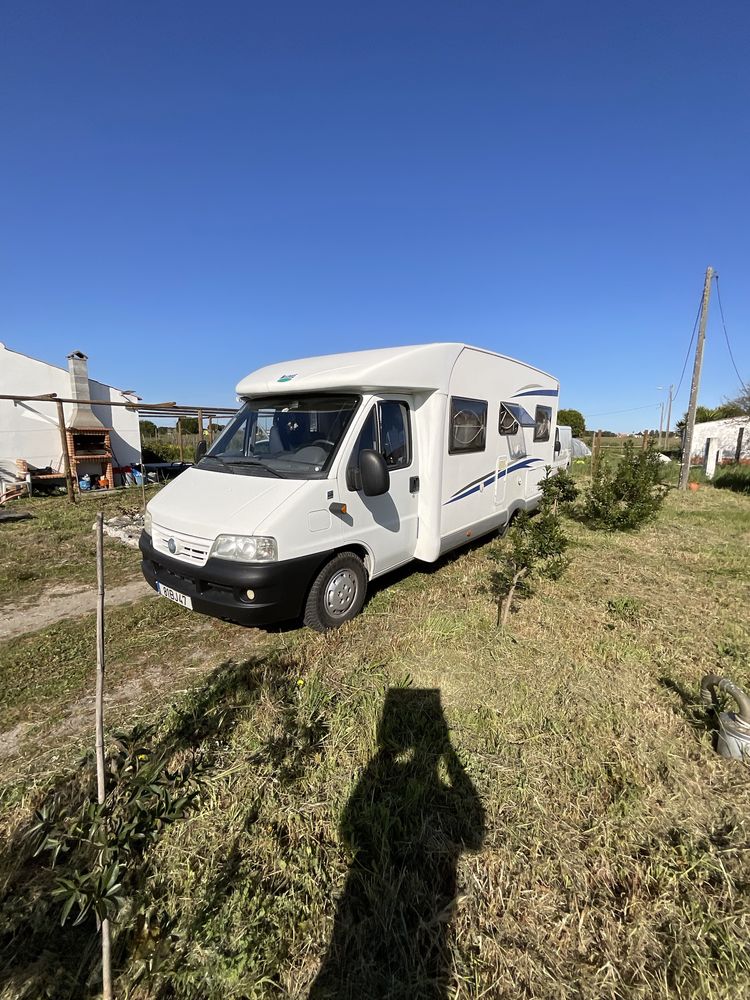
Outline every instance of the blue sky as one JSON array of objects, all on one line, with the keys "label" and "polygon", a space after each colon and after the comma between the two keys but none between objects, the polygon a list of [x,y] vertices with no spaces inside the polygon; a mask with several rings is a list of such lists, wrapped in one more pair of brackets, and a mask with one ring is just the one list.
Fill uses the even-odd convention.
[{"label": "blue sky", "polygon": [[[226,405],[240,376],[270,361],[333,351],[437,340],[462,340],[522,358],[560,377],[563,403],[592,415],[589,424],[625,430],[658,424],[658,386],[678,381],[708,264],[718,269],[729,331],[742,376],[750,379],[750,210],[750,9],[746,4],[553,2],[261,3],[25,3],[3,6],[0,39],[0,218],[0,339],[8,346],[60,364],[72,348],[88,352],[93,376],[158,400]],[[711,406],[738,389],[713,303],[700,401]],[[687,404],[689,369],[675,411]]]}]

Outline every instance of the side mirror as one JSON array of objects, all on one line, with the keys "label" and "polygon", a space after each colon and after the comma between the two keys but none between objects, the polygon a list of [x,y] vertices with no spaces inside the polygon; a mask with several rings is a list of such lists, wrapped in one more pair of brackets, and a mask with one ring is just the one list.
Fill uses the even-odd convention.
[{"label": "side mirror", "polygon": [[374,449],[364,449],[359,456],[359,468],[362,490],[366,496],[379,496],[388,492],[390,485],[390,477],[388,469],[382,454]]},{"label": "side mirror", "polygon": [[207,451],[207,443],[205,439],[201,439],[197,444],[195,450],[194,459],[196,464],[204,457]]},{"label": "side mirror", "polygon": [[562,448],[559,438],[555,440],[554,449],[554,451],[555,455],[559,454]]}]

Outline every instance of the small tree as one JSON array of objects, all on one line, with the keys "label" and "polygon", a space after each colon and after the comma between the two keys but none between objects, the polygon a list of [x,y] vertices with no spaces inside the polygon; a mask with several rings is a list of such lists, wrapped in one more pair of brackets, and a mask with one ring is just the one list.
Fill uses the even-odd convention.
[{"label": "small tree", "polygon": [[573,436],[580,438],[585,431],[585,419],[582,413],[575,409],[559,409],[557,416],[557,425],[570,426]]},{"label": "small tree", "polygon": [[662,482],[662,465],[651,444],[645,449],[636,450],[629,440],[625,445],[624,454],[614,471],[604,462],[598,464],[591,487],[585,495],[579,513],[580,518],[591,528],[607,530],[628,530],[635,529],[658,512],[666,496],[667,488]]},{"label": "small tree", "polygon": [[541,484],[542,494],[538,514],[533,517],[524,511],[518,514],[504,536],[489,549],[494,566],[491,576],[491,589],[497,601],[497,625],[504,627],[516,596],[529,596],[533,591],[533,577],[556,579],[561,576],[568,563],[564,555],[568,542],[561,524],[560,509],[575,499],[576,489],[571,477],[564,473],[552,475],[549,466]]}]

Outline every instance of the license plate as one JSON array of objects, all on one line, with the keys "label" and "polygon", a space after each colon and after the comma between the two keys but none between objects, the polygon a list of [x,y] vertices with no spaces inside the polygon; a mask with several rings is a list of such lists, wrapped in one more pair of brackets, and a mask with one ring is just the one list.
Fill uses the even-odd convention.
[{"label": "license plate", "polygon": [[157,583],[158,594],[188,609],[192,610],[192,601],[190,597],[179,592],[161,583]]}]

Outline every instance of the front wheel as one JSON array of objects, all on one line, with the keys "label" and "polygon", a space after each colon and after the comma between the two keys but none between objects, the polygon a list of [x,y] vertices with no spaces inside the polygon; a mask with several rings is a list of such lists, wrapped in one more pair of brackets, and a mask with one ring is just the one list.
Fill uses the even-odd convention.
[{"label": "front wheel", "polygon": [[367,574],[362,560],[351,552],[344,552],[334,557],[320,570],[313,583],[309,592],[304,611],[304,623],[312,629],[322,632],[335,628],[354,617],[361,609],[365,600],[367,585]]}]

